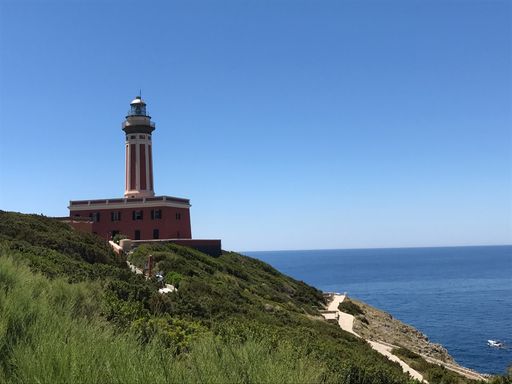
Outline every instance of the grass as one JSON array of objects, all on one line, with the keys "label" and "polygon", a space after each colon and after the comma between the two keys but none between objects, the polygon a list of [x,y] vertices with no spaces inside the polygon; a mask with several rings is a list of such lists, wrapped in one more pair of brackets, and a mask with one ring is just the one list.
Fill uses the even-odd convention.
[{"label": "grass", "polygon": [[[228,343],[210,332],[206,332],[192,342],[187,353],[176,354],[176,348],[162,345],[157,339],[142,344],[135,333],[119,331],[101,317],[101,305],[96,299],[101,290],[99,282],[84,282],[72,284],[61,278],[51,280],[39,274],[34,274],[25,266],[4,255],[0,259],[0,341],[0,381],[7,383],[176,383],[273,383],[277,382],[292,383],[336,382],[349,384],[354,383],[377,383],[374,378],[375,373],[385,378],[385,372],[359,369],[348,364],[342,365],[337,373],[330,372],[324,361],[307,356],[299,356],[292,342],[276,345],[267,339],[250,338],[242,342]],[[377,382],[392,383],[398,381],[388,380]]]},{"label": "grass", "polygon": [[209,332],[193,342],[189,353],[177,356],[172,348],[167,348],[158,342],[140,343],[136,335],[131,333],[118,333],[113,326],[100,318],[101,307],[95,297],[99,291],[98,283],[86,283],[70,284],[62,279],[49,280],[43,276],[32,274],[28,268],[16,264],[12,259],[4,257],[0,259],[0,340],[1,362],[0,381],[12,383],[87,383],[192,382],[216,383],[225,382],[274,382],[274,377],[283,377],[286,382],[318,382],[325,371],[323,364],[313,359],[294,358],[287,344],[274,348],[269,342],[249,340],[241,344],[229,345],[221,341]]},{"label": "grass", "polygon": [[178,292],[166,295],[157,294],[158,284],[131,273],[122,259],[117,258],[101,239],[74,231],[66,225],[37,215],[24,215],[0,211],[0,383],[132,383],[147,382],[222,383],[226,382],[257,383],[275,382],[369,384],[413,383],[396,364],[374,351],[364,342],[321,319],[317,310],[323,303],[322,292],[302,282],[289,278],[261,261],[229,252],[213,258],[194,250],[174,245],[140,246],[130,260],[139,267],[152,253],[158,271],[178,286]]}]

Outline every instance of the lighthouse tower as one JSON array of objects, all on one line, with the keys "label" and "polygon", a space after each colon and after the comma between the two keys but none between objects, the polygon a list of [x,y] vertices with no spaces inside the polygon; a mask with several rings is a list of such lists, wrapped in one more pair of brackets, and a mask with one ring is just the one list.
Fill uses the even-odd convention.
[{"label": "lighthouse tower", "polygon": [[217,256],[221,254],[221,241],[217,239],[192,239],[190,216],[190,199],[163,195],[155,196],[153,180],[152,136],[155,126],[146,110],[146,104],[139,95],[130,104],[130,108],[121,129],[125,132],[125,183],[124,198],[73,200],[69,202],[70,218],[69,223],[77,229],[95,234],[109,240],[119,233],[131,239],[135,245],[149,241],[158,241],[169,242],[194,248],[206,253]]},{"label": "lighthouse tower", "polygon": [[125,149],[125,190],[124,194],[125,198],[153,197],[155,195],[153,183],[152,148],[152,143],[151,139],[152,133],[155,129],[155,123],[151,121],[151,117],[146,113],[146,104],[138,95],[130,104],[130,108],[125,120],[122,124],[122,128],[126,134]]}]

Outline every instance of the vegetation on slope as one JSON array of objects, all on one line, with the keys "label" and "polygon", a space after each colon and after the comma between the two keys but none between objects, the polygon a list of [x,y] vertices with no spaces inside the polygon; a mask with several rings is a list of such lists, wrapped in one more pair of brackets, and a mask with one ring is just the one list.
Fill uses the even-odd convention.
[{"label": "vegetation on slope", "polygon": [[317,310],[322,304],[322,292],[283,275],[265,263],[234,253],[225,253],[216,259],[196,251],[173,245],[140,246],[129,258],[140,267],[151,253],[158,269],[170,283],[177,284],[178,292],[165,295],[157,294],[158,283],[131,273],[123,261],[116,257],[101,239],[76,232],[66,225],[40,216],[0,212],[0,352],[0,381],[9,383],[100,382],[136,383],[141,382],[271,382],[412,383],[399,366],[373,351],[364,342],[319,318]]},{"label": "vegetation on slope", "polygon": [[402,347],[392,349],[393,354],[399,357],[406,362],[414,369],[423,374],[426,380],[433,383],[450,383],[457,384],[474,383],[475,381],[464,378],[454,372],[447,369],[437,364],[433,364],[428,362],[422,357],[416,353],[409,350],[409,349]]},{"label": "vegetation on slope", "polygon": [[191,340],[189,353],[177,354],[175,348],[162,339],[141,342],[136,333],[121,332],[101,317],[101,286],[96,282],[86,282],[70,284],[63,278],[51,280],[43,276],[31,273],[28,268],[8,257],[1,257],[0,262],[0,324],[0,382],[27,383],[150,383],[187,382],[199,383],[240,382],[272,382],[274,377],[281,377],[287,382],[319,382],[326,369],[322,362],[306,357],[290,358],[294,353],[291,345],[272,346],[270,342],[249,340],[240,344],[229,344],[209,333]]},{"label": "vegetation on slope", "polygon": [[65,276],[72,282],[102,278],[108,275],[118,276],[119,273],[129,276],[129,272],[120,268],[124,264],[118,260],[105,242],[99,240],[96,236],[75,232],[66,224],[38,215],[25,215],[0,211],[0,244],[3,248],[18,253],[20,258],[27,261],[32,270],[41,272],[50,277]]}]

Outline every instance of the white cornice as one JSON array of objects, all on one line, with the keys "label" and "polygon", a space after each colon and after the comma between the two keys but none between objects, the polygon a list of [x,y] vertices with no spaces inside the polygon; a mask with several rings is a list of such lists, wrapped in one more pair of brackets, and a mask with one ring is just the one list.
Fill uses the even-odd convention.
[{"label": "white cornice", "polygon": [[133,208],[142,208],[161,207],[190,208],[192,205],[185,203],[181,203],[174,201],[164,200],[131,202],[127,199],[126,202],[120,203],[119,202],[113,203],[94,203],[73,205],[69,204],[68,209],[71,211],[77,211],[100,210],[107,210]]}]

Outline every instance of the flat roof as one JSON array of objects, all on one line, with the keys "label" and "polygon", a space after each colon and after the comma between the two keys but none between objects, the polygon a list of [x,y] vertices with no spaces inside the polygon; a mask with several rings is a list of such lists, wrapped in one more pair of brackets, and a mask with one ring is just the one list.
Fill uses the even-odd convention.
[{"label": "flat roof", "polygon": [[101,199],[79,200],[70,200],[68,209],[73,210],[104,209],[114,209],[126,207],[147,206],[170,206],[186,208],[190,207],[190,201],[189,199],[170,196],[153,196],[155,197],[135,198],[123,198]]}]

